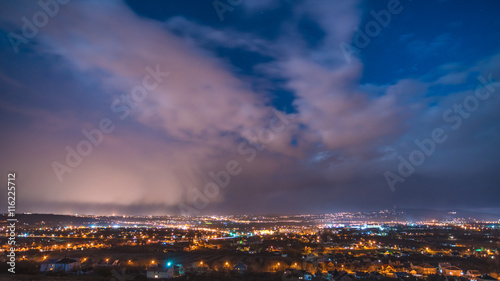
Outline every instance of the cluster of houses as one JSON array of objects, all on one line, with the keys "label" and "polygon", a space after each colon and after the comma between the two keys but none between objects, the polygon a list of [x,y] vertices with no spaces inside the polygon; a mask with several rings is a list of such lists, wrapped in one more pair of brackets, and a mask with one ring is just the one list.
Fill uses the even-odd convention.
[{"label": "cluster of houses", "polygon": [[[179,264],[174,264],[167,262],[164,267],[157,264],[153,264],[148,268],[147,273],[147,278],[156,279],[167,279],[176,278],[185,275],[186,271],[191,273],[198,274],[204,274],[209,272],[210,268],[205,264],[203,262],[199,263],[195,263],[189,267],[185,270],[183,266]],[[242,262],[238,262],[232,267],[228,267],[228,269],[232,269],[233,272],[244,274],[248,271],[248,266]]]},{"label": "cluster of houses", "polygon": [[[303,262],[314,265],[320,271],[331,271],[335,269],[340,269],[352,272],[358,271],[361,272],[378,272],[387,277],[393,277],[400,278],[394,274],[400,272],[398,275],[405,275],[402,273],[418,277],[423,277],[434,274],[441,274],[446,276],[465,277],[474,280],[473,278],[482,274],[476,270],[464,270],[447,262],[431,265],[427,263],[415,264],[409,261],[419,259],[418,257],[413,258],[409,255],[397,256],[387,253],[366,253],[355,255],[348,253],[330,253],[324,254],[314,251],[302,257]],[[422,256],[422,261],[426,258]]]},{"label": "cluster of houses", "polygon": [[440,274],[446,278],[446,280],[456,280],[487,281],[497,281],[499,280],[486,274],[482,274],[476,270],[463,271],[459,268],[448,263],[439,263],[438,267],[432,266],[428,264],[423,264],[416,266],[411,265],[411,270],[401,271],[396,271],[397,269],[389,265],[382,266],[380,271],[371,271],[373,272],[357,271],[353,273],[342,270],[335,270],[322,273],[318,272],[314,274],[308,271],[289,268],[285,270],[282,276],[282,281],[291,281],[314,280],[324,279],[330,281],[355,281],[359,279],[380,280],[386,277],[403,280],[412,276],[422,279],[426,279],[429,275]]},{"label": "cluster of houses", "polygon": [[[486,281],[497,281],[499,280],[476,270],[471,270],[465,271],[458,267],[446,262],[433,265],[426,263],[414,265],[410,262],[390,261],[387,263],[382,263],[378,260],[375,264],[367,258],[350,262],[350,256],[341,255],[343,257],[338,256],[329,261],[318,259],[311,261],[312,256],[301,266],[296,263],[289,266],[285,263],[280,264],[284,267],[282,278],[283,281],[305,280],[315,280],[314,277],[332,281],[352,281],[355,279],[375,279],[379,280],[385,277],[394,278],[401,280],[413,276],[423,280],[428,276],[437,274],[457,280]],[[204,274],[211,271],[208,265],[202,262],[193,263],[185,269],[182,265],[165,261],[158,264],[151,264],[147,270],[147,278],[154,279],[169,279],[183,276],[187,273],[198,274]],[[79,260],[66,257],[61,259],[47,259],[42,262],[40,268],[40,272],[51,272],[82,273],[82,265]],[[225,264],[224,266],[225,270],[237,273],[246,273],[249,267],[241,261],[233,265]],[[97,266],[116,266],[120,265],[118,260],[114,261],[106,259],[106,263],[98,263]],[[317,265],[313,267],[306,267],[305,264]],[[307,268],[311,270],[302,270]]]},{"label": "cluster of houses", "polygon": [[[47,259],[43,261],[40,266],[40,272],[45,273],[71,273],[80,274],[84,273],[82,270],[82,264],[79,260],[66,257],[61,259]],[[179,277],[185,275],[186,271],[181,264],[173,264],[167,261],[163,267],[158,264],[151,264],[146,272],[147,278],[158,279],[167,279]],[[187,268],[187,272],[198,274],[208,273],[211,269],[207,265],[202,262],[200,263],[196,263]],[[242,262],[238,262],[233,266],[228,266],[227,270],[231,270],[234,272],[242,274],[248,272],[248,266]],[[97,263],[97,266],[103,267],[108,266],[119,266],[120,264],[118,260],[114,261],[107,259]]]},{"label": "cluster of houses", "polygon": [[[470,280],[474,280],[478,281],[483,280],[488,280],[488,275],[483,275],[477,270],[471,270],[465,271],[460,268],[456,266],[452,266],[448,261],[443,263],[439,263],[437,267],[429,264],[425,263],[418,265],[414,265],[411,263],[405,263],[403,267],[393,267],[390,265],[382,266],[382,271],[384,275],[388,277],[399,278],[412,276],[419,277],[424,277],[435,274],[440,274],[445,276],[454,277],[464,277]],[[495,277],[491,280],[497,280]],[[485,278],[481,278],[482,275]]]}]

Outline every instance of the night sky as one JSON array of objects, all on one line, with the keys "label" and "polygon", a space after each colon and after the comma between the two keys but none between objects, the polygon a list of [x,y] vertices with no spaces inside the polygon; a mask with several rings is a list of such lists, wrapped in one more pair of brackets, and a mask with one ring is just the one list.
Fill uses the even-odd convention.
[{"label": "night sky", "polygon": [[[500,1],[462,1],[306,1],[250,0],[182,1],[80,1],[74,0],[0,1],[0,6],[0,102],[2,131],[0,140],[1,172],[6,183],[9,170],[17,173],[17,211],[43,213],[156,215],[169,214],[233,214],[310,213],[401,208],[463,209],[500,213],[500,73]],[[6,188],[0,195],[1,202],[8,200]]]}]

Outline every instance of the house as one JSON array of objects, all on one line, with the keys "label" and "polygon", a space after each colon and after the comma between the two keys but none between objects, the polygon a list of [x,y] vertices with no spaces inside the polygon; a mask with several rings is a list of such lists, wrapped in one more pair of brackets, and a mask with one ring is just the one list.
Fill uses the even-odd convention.
[{"label": "house", "polygon": [[382,265],[379,271],[387,277],[392,277],[394,272],[396,272],[396,270],[393,266],[389,265],[385,264],[387,265]]},{"label": "house", "polygon": [[53,259],[46,260],[41,263],[40,270],[42,272],[74,272],[80,269],[81,265],[80,261],[74,259],[66,258],[60,259],[59,260]]},{"label": "house", "polygon": [[77,271],[81,266],[81,262],[77,260],[68,258],[64,258],[56,262],[56,267],[60,268],[62,272],[63,271],[66,272],[70,272]]},{"label": "house", "polygon": [[420,274],[425,275],[437,274],[437,268],[427,263],[422,264],[417,266],[415,266],[416,272]]},{"label": "house", "polygon": [[303,270],[299,270],[288,268],[290,269],[286,269],[282,276],[282,280],[285,281],[293,281],[308,280],[312,280],[312,274],[309,273]]},{"label": "house", "polygon": [[349,275],[345,272],[344,272],[338,276],[333,278],[332,280],[335,281],[353,281],[354,279]]},{"label": "house", "polygon": [[160,267],[156,266],[157,267],[150,267],[147,271],[147,278],[152,278],[156,279],[165,278],[170,278],[168,274],[169,268]]},{"label": "house", "polygon": [[444,273],[444,270],[443,272],[444,268],[452,267],[450,266],[452,265],[448,262],[443,262],[445,263],[439,263],[438,268],[440,273]]},{"label": "house", "polygon": [[327,277],[326,279],[330,280],[334,280],[336,278],[340,277],[340,276],[345,274],[348,272],[342,271],[334,270],[332,271],[328,271],[326,275]]},{"label": "house", "polygon": [[385,264],[386,265],[383,265],[381,266],[381,270],[385,272],[391,273],[395,272],[395,268],[393,266]]},{"label": "house", "polygon": [[477,270],[469,270],[466,272],[466,276],[472,279],[476,279],[475,278],[480,276],[482,274]]},{"label": "house", "polygon": [[462,276],[463,274],[463,270],[455,266],[453,266],[449,267],[443,268],[443,272],[441,272],[445,275],[452,276]]},{"label": "house", "polygon": [[42,262],[40,267],[40,271],[43,272],[55,271],[56,263],[59,259],[47,259]]},{"label": "house", "polygon": [[159,279],[163,278],[167,279],[179,277],[184,275],[184,270],[182,266],[183,265],[178,264],[177,265],[167,266],[168,267],[151,266],[147,271],[147,278]]},{"label": "house", "polygon": [[233,270],[237,271],[239,273],[245,273],[248,269],[247,265],[243,264],[245,263],[239,262],[233,267]]}]

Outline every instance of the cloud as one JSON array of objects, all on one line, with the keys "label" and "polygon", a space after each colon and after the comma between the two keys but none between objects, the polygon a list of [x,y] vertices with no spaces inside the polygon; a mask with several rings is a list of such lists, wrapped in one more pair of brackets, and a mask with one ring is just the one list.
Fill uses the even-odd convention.
[{"label": "cloud", "polygon": [[[203,184],[209,170],[225,163],[226,155],[236,153],[237,140],[251,137],[254,129],[266,127],[273,114],[262,98],[251,91],[249,86],[232,75],[226,65],[205,52],[193,43],[173,35],[162,24],[138,17],[120,3],[91,1],[86,3],[76,2],[69,5],[45,27],[35,40],[40,43],[33,48],[41,56],[50,56],[64,59],[64,64],[52,64],[50,68],[63,67],[76,74],[94,79],[99,82],[97,100],[110,101],[129,93],[134,86],[140,85],[147,72],[146,67],[157,68],[172,73],[159,86],[148,94],[147,99],[132,110],[131,116],[122,122],[108,105],[108,109],[101,112],[101,118],[110,117],[118,128],[114,134],[105,136],[105,141],[73,172],[66,175],[63,183],[58,183],[50,167],[52,161],[64,162],[66,145],[73,146],[84,137],[80,134],[65,135],[64,131],[69,127],[76,127],[77,133],[89,123],[95,128],[94,120],[71,120],[60,114],[38,109],[30,109],[8,106],[9,110],[34,120],[46,130],[53,126],[60,135],[53,143],[47,139],[32,148],[34,154],[39,155],[43,162],[32,167],[26,157],[17,156],[18,165],[37,172],[27,182],[28,186],[42,185],[39,199],[61,202],[71,197],[74,202],[87,203],[110,204],[115,201],[125,205],[135,204],[139,201],[145,204],[164,204],[174,206],[183,200],[185,189],[198,188]],[[156,133],[134,137],[135,121]],[[29,135],[23,134],[25,138],[20,142],[27,146],[31,143]],[[52,153],[41,155],[37,151],[43,147]],[[107,14],[112,10],[113,17]]]},{"label": "cloud", "polygon": [[[327,2],[305,1],[292,6],[290,17],[276,23],[281,31],[276,38],[270,39],[234,26],[212,27],[186,17],[176,16],[161,22],[138,16],[121,1],[74,1],[62,8],[16,58],[3,56],[12,65],[1,68],[0,81],[8,93],[0,102],[4,116],[13,121],[4,130],[10,137],[1,141],[2,159],[13,159],[8,163],[2,163],[2,171],[18,167],[21,185],[20,198],[33,205],[32,209],[51,210],[50,203],[60,212],[112,211],[135,213],[134,208],[142,206],[140,212],[176,212],[178,203],[192,201],[192,189],[201,189],[210,179],[207,172],[223,170],[229,160],[239,161],[243,171],[213,200],[204,212],[284,211],[305,210],[329,210],[333,202],[340,208],[355,204],[392,205],[390,194],[382,175],[384,170],[394,168],[396,156],[414,149],[414,139],[427,137],[433,128],[442,125],[442,112],[471,93],[476,85],[469,85],[467,79],[477,73],[498,75],[498,56],[484,59],[472,67],[457,63],[440,66],[424,77],[409,77],[384,85],[361,83],[365,62],[358,58],[347,64],[338,43],[351,41],[355,28],[361,21],[362,10],[358,2]],[[461,194],[472,193],[459,184],[463,171],[472,171],[491,180],[491,167],[498,167],[496,160],[490,159],[479,169],[469,169],[461,159],[479,160],[493,150],[499,134],[497,104],[493,98],[440,150],[394,197],[414,205],[407,197],[436,185],[455,175]],[[256,159],[248,162],[238,151],[238,145],[254,143],[260,130],[267,128],[275,116],[270,101],[277,82],[293,96],[294,111],[286,116],[293,121],[260,150],[255,149]],[[75,147],[84,137],[80,130],[96,128],[101,118],[110,118],[116,127],[73,172],[66,174],[64,181],[59,183],[51,168],[52,161],[65,162],[66,146]],[[116,98],[123,107],[122,95],[129,95],[148,73],[147,67],[170,73],[124,118],[111,108]],[[258,77],[235,72],[230,60],[217,52],[220,47],[249,52],[268,58],[266,62],[249,62]],[[34,1],[24,5],[4,5],[10,12],[3,15],[0,25],[5,31],[20,32],[21,17],[39,10]],[[414,41],[408,46],[416,55],[431,55],[449,47],[452,41],[447,33],[427,42]],[[325,35],[317,44],[308,44],[299,27],[303,19],[311,20]],[[242,8],[247,10],[249,18],[261,9],[273,9],[275,1],[245,1]],[[463,88],[432,97],[427,96],[434,86],[459,86]],[[255,89],[254,79],[271,86]],[[467,146],[476,139],[473,149]],[[487,187],[495,182],[485,180]]]}]

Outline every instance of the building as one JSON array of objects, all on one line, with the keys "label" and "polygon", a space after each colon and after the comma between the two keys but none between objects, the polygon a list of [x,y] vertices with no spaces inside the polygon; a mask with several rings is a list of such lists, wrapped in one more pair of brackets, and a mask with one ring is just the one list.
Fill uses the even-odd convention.
[{"label": "building", "polygon": [[177,264],[179,265],[175,265],[164,267],[154,266],[150,267],[147,271],[147,278],[158,279],[167,279],[179,277],[184,275],[184,270],[182,266],[182,265]]},{"label": "building", "polygon": [[55,271],[56,266],[56,262],[60,259],[47,259],[42,262],[40,267],[40,271],[43,272]]},{"label": "building", "polygon": [[43,272],[73,272],[77,271],[81,268],[81,264],[79,260],[72,259],[65,257],[67,258],[59,259],[60,260],[54,259],[49,259],[42,262],[40,267],[40,271]]},{"label": "building", "polygon": [[477,279],[475,278],[481,276],[481,273],[477,270],[469,270],[466,272],[466,276],[471,279]]},{"label": "building", "polygon": [[444,269],[452,266],[451,265],[449,262],[445,262],[443,263],[439,263],[438,268],[439,268],[439,272],[442,273],[444,273]]},{"label": "building", "polygon": [[289,268],[288,270],[287,268],[283,274],[282,279],[284,281],[295,281],[308,280],[312,280],[312,274],[309,273],[303,270],[298,270]]},{"label": "building", "polygon": [[455,266],[453,266],[449,267],[443,268],[443,274],[445,275],[452,276],[456,276],[458,277],[463,275],[463,270]]},{"label": "building", "polygon": [[437,274],[437,268],[429,264],[425,263],[417,266],[415,266],[416,271],[420,274],[425,275]]},{"label": "building", "polygon": [[247,265],[243,264],[245,263],[239,262],[232,268],[236,271],[240,273],[245,273],[248,269]]},{"label": "building", "polygon": [[386,264],[385,265],[381,265],[380,270],[380,272],[386,276],[387,277],[392,277],[394,272],[396,272],[395,268],[393,266]]},{"label": "building", "polygon": [[341,272],[343,273],[339,273],[341,274],[337,276],[332,278],[332,281],[353,281],[354,279],[346,272]]},{"label": "building", "polygon": [[147,271],[147,278],[159,279],[168,278],[173,278],[169,276],[169,268],[161,267],[150,267]]}]

